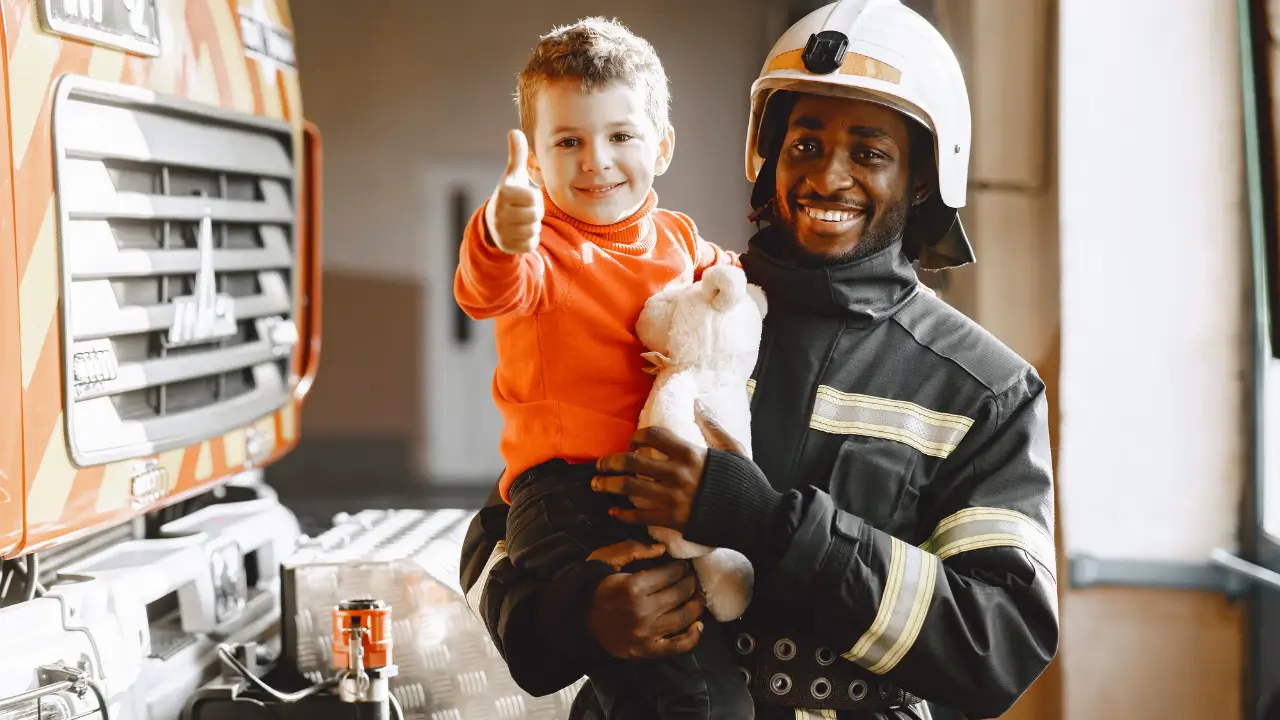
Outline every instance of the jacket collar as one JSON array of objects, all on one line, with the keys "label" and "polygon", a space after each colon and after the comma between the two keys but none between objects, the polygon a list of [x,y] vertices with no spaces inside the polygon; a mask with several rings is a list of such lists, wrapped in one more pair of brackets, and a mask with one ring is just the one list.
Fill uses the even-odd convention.
[{"label": "jacket collar", "polygon": [[761,287],[770,307],[829,316],[845,315],[854,324],[875,324],[891,316],[919,290],[916,271],[903,253],[901,239],[876,254],[845,263],[823,267],[802,266],[787,258],[783,249],[789,240],[779,226],[768,226],[757,233],[750,241],[748,251],[741,256],[741,262],[749,281]]}]

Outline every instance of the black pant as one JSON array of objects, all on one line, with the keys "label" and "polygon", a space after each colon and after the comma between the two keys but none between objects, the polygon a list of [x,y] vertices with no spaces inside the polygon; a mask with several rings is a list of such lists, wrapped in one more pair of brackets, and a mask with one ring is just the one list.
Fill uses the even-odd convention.
[{"label": "black pant", "polygon": [[[526,471],[513,482],[509,495],[511,502],[507,523],[507,548],[512,563],[551,583],[588,557],[593,550],[629,539],[653,543],[645,528],[627,525],[609,516],[607,511],[619,498],[593,491],[589,485],[595,469],[592,464],[574,465],[555,459]],[[687,720],[751,720],[755,711],[742,673],[734,659],[727,637],[712,615],[703,614],[704,629],[698,644],[691,652],[656,660],[626,661],[611,658],[605,666],[590,668],[588,673],[606,716],[611,720]],[[635,563],[628,572],[670,561],[666,558]]]}]

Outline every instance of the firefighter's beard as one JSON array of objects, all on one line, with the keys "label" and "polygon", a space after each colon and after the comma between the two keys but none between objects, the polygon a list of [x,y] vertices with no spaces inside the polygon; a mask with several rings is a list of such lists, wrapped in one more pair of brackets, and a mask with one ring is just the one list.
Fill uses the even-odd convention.
[{"label": "firefighter's beard", "polygon": [[795,262],[810,267],[837,265],[855,261],[879,253],[893,244],[902,237],[911,207],[909,195],[903,195],[897,203],[873,214],[872,219],[854,247],[842,252],[818,254],[811,252],[795,239],[794,228],[788,227],[788,253]]}]

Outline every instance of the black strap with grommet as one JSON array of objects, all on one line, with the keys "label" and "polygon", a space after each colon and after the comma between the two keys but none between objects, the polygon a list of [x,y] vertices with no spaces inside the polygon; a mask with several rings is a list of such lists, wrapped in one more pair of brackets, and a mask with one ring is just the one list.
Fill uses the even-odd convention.
[{"label": "black strap with grommet", "polygon": [[908,708],[919,703],[920,699],[884,679],[845,659],[832,648],[760,625],[741,621],[734,624],[731,636],[734,650],[753,698],[758,705],[777,706],[810,710],[879,711]]}]

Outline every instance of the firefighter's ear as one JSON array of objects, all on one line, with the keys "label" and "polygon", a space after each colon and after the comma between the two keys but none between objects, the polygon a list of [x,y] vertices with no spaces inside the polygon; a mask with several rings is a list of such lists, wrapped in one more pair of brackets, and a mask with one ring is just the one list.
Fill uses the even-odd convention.
[{"label": "firefighter's ear", "polygon": [[913,181],[911,190],[912,194],[910,199],[912,207],[918,207],[924,204],[933,194],[935,187],[932,176],[920,177],[918,174],[913,177]]},{"label": "firefighter's ear", "polygon": [[913,159],[911,173],[910,203],[913,208],[923,206],[937,191],[937,175],[936,170],[931,163]]}]

